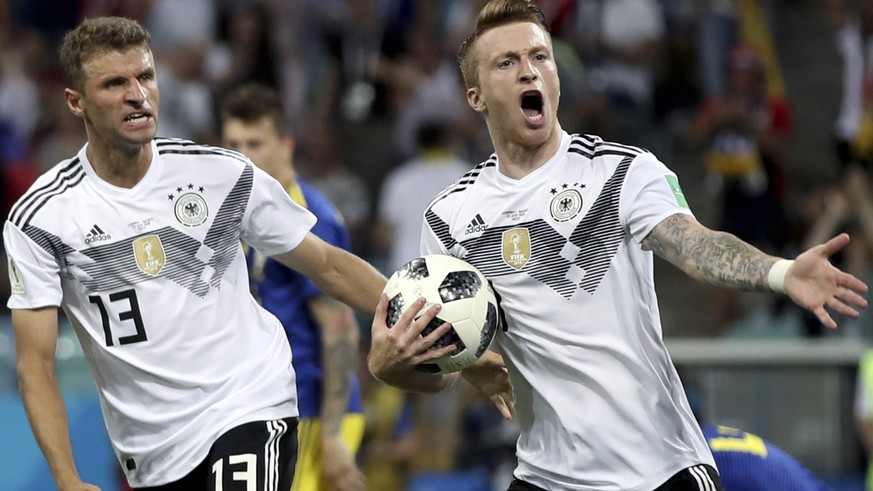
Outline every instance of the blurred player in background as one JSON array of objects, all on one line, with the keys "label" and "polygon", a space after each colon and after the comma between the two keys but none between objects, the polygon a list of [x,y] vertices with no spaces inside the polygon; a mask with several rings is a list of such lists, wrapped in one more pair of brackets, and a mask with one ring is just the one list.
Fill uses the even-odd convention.
[{"label": "blurred player in background", "polygon": [[[356,375],[359,329],[352,309],[326,295],[307,277],[249,248],[247,256],[254,293],[264,307],[279,318],[291,345],[299,400],[299,451],[293,491],[364,491],[364,477],[356,465],[354,456],[360,445],[364,430],[360,391]],[[261,85],[249,84],[235,89],[225,97],[221,106],[222,145],[244,154],[279,182],[294,202],[312,212],[318,220],[310,231],[327,243],[346,250],[350,250],[350,237],[337,211],[321,193],[297,176],[293,163],[294,142],[279,94],[273,89]]]},{"label": "blurred player in background", "polygon": [[715,459],[722,482],[726,491],[829,491],[828,487],[814,476],[810,471],[794,458],[776,446],[754,434],[723,426],[704,426],[702,430]]},{"label": "blurred player in background", "polygon": [[[664,345],[654,278],[655,253],[698,281],[739,289],[784,292],[828,327],[837,327],[830,313],[858,317],[857,308],[866,308],[866,284],[829,264],[828,257],[844,248],[850,239],[845,233],[802,253],[793,261],[769,255],[726,233],[708,229],[695,220],[674,173],[649,152],[636,147],[607,142],[593,135],[569,135],[557,120],[560,83],[551,41],[542,13],[533,0],[492,0],[480,12],[475,31],[460,48],[459,59],[469,105],[484,117],[496,153],[436,197],[426,211],[420,252],[450,254],[466,260],[484,272],[500,297],[507,328],[496,335],[496,346],[505,358],[514,391],[514,401],[505,401],[504,416],[516,408],[521,433],[516,448],[518,462],[509,491],[569,490],[632,491],[722,490],[714,459],[688,403],[682,384]],[[414,321],[405,313],[391,330],[386,326],[387,298],[383,295],[373,322],[369,369],[379,379],[407,390],[438,391],[445,383],[442,375],[420,373],[414,368],[428,357],[450,353],[454,345],[430,350],[433,337],[449,330],[444,325],[419,340],[418,335],[434,317],[431,311]],[[467,232],[473,222],[487,225]]]}]

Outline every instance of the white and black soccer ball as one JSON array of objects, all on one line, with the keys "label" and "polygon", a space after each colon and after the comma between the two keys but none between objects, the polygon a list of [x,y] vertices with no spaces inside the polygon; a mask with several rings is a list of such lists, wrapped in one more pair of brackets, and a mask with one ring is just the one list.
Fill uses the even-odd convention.
[{"label": "white and black soccer ball", "polygon": [[389,300],[387,319],[388,328],[393,327],[405,309],[420,297],[427,298],[427,303],[417,314],[416,319],[434,304],[442,304],[442,311],[422,330],[422,335],[426,335],[447,321],[453,328],[440,338],[431,349],[455,344],[457,349],[453,353],[430,362],[420,364],[416,369],[431,373],[448,373],[458,371],[471,365],[489,348],[499,324],[499,311],[497,299],[491,285],[479,270],[464,260],[448,255],[435,254],[422,256],[407,263],[390,276],[384,290]]}]

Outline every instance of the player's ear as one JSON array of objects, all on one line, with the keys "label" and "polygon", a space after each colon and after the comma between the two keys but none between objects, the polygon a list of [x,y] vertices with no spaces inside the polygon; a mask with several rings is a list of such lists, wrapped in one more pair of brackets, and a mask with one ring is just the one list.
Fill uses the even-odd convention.
[{"label": "player's ear", "polygon": [[66,87],[64,94],[66,103],[68,107],[73,114],[78,117],[83,117],[84,113],[84,109],[82,106],[82,94],[75,90]]},{"label": "player's ear", "polygon": [[467,89],[466,95],[468,104],[477,112],[483,113],[487,109],[487,105],[482,97],[478,88],[476,87],[471,87]]},{"label": "player's ear", "polygon": [[288,161],[292,161],[294,153],[295,145],[295,141],[293,137],[289,136],[284,136],[281,140],[283,150],[286,154],[285,157]]}]

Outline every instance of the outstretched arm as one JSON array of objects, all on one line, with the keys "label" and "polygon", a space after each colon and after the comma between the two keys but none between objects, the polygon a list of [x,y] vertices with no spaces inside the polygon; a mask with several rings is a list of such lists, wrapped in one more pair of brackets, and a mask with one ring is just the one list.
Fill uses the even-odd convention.
[{"label": "outstretched arm", "polygon": [[78,473],[74,460],[70,439],[67,414],[55,375],[54,355],[57,343],[58,327],[57,309],[53,307],[29,310],[15,309],[12,313],[13,328],[15,333],[17,364],[21,395],[34,435],[42,451],[60,491],[100,491],[97,487],[83,482]]},{"label": "outstretched arm", "polygon": [[812,247],[800,255],[793,263],[781,262],[781,258],[769,255],[730,234],[709,229],[690,216],[677,214],[667,218],[657,225],[641,244],[644,248],[652,251],[677,267],[693,278],[713,285],[747,290],[784,292],[799,305],[814,313],[825,326],[835,329],[836,323],[825,308],[855,319],[859,314],[856,309],[867,307],[867,302],[860,294],[867,293],[867,285],[855,277],[836,268],[827,259],[842,249],[850,242],[848,234],[841,234],[822,244]]},{"label": "outstretched arm", "polygon": [[371,265],[359,257],[338,247],[329,244],[310,232],[296,248],[290,251],[273,256],[279,262],[307,276],[325,293],[345,303],[367,317],[372,317],[379,299],[379,295],[388,280]]}]

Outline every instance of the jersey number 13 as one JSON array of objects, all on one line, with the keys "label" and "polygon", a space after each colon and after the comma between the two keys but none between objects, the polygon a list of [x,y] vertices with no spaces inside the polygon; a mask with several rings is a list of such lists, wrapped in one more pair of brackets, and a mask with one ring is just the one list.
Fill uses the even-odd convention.
[{"label": "jersey number 13", "polygon": [[[127,302],[127,305],[119,305],[129,309],[117,313],[117,322],[132,321],[135,328],[135,334],[118,337],[118,344],[122,345],[140,342],[147,341],[147,335],[144,327],[137,297],[134,289],[113,293],[108,295],[108,300],[110,303],[121,302]],[[99,295],[93,295],[88,297],[90,302],[97,305],[100,311],[105,340],[107,346],[112,346],[115,344],[111,329],[111,321],[109,312],[106,307],[103,297]]]}]

